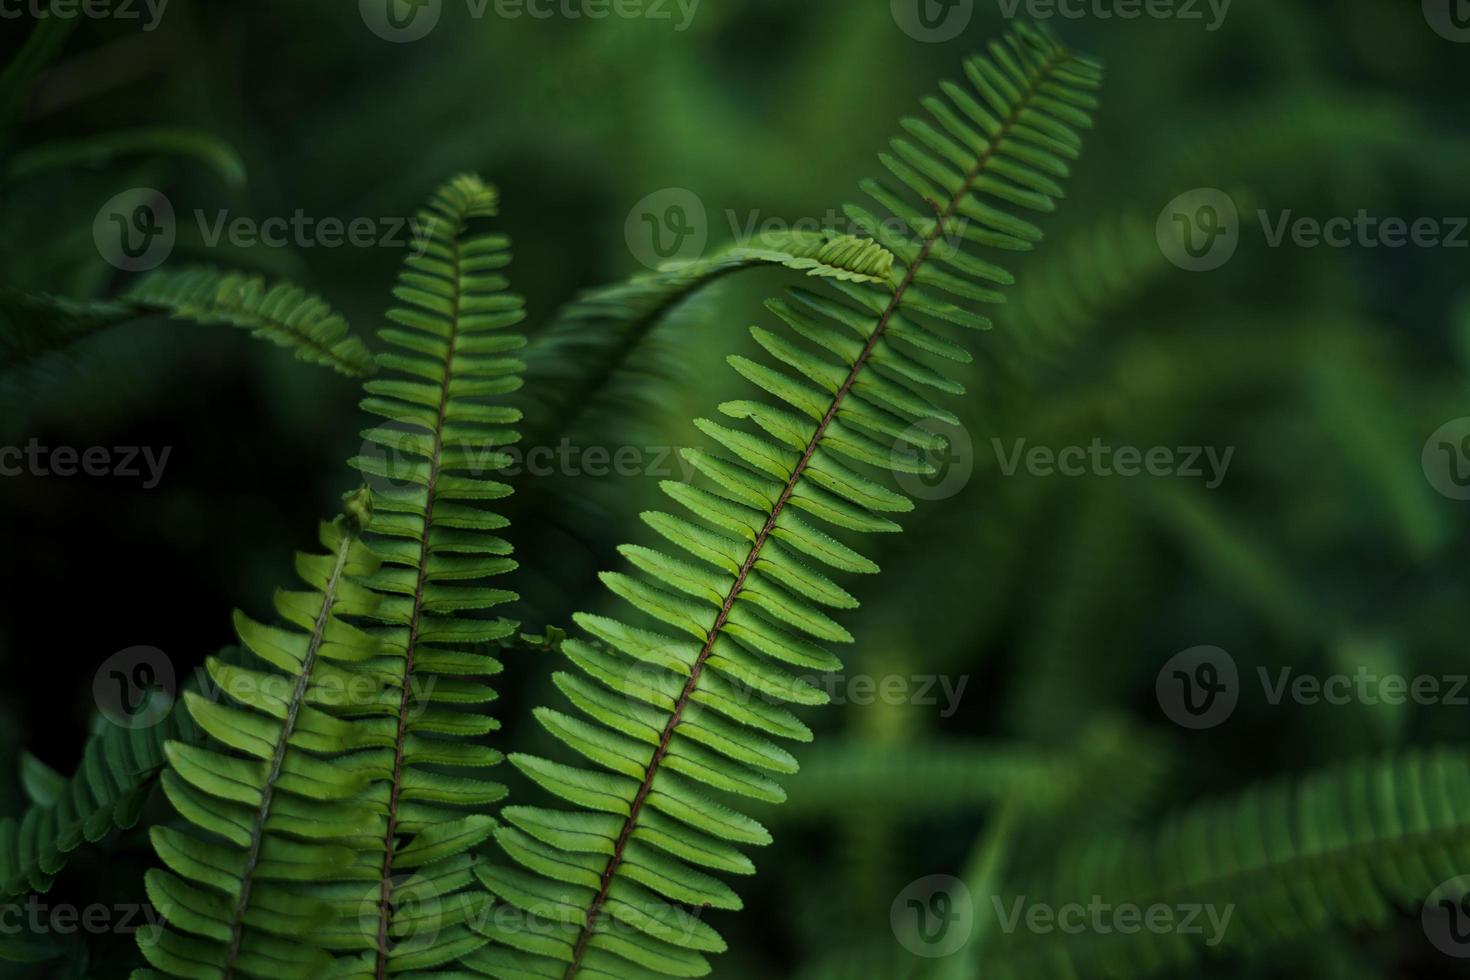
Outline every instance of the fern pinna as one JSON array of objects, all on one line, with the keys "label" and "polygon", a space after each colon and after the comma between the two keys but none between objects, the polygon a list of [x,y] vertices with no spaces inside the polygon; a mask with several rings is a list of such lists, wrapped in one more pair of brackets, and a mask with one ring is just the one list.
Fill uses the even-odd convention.
[{"label": "fern pinna", "polygon": [[160,855],[173,872],[150,875],[149,893],[172,927],[156,942],[141,941],[146,957],[161,970],[180,977],[379,977],[437,966],[486,943],[469,925],[489,899],[472,877],[473,848],[490,836],[495,820],[484,810],[504,795],[503,785],[483,777],[503,756],[475,740],[497,726],[483,708],[495,695],[484,681],[502,666],[475,646],[512,634],[514,623],[482,614],[516,597],[488,583],[513,567],[509,544],[495,533],[506,521],[480,504],[506,495],[508,488],[484,475],[507,461],[494,447],[513,443],[519,412],[492,400],[518,388],[523,364],[507,354],[525,341],[504,329],[523,319],[523,303],[498,272],[509,263],[508,241],[470,228],[496,212],[496,191],[469,175],[442,187],[418,218],[431,235],[425,254],[407,259],[381,340],[394,350],[378,354],[363,407],[388,422],[363,432],[365,453],[351,461],[371,485],[344,518],[324,528],[323,540],[334,556],[298,558],[298,568],[313,592],[279,594],[276,610],[299,630],[268,627],[237,616],[239,637],[261,665],[246,667],[210,660],[211,675],[235,707],[190,696],[191,714],[218,744],[204,747],[172,743],[164,785],[177,809],[209,838],[162,827],[153,836]]},{"label": "fern pinna", "polygon": [[941,322],[982,329],[990,322],[941,297],[995,303],[1010,273],[969,253],[964,243],[1024,251],[1041,238],[1039,228],[992,203],[1050,212],[1095,102],[1101,71],[1042,32],[1021,28],[964,66],[972,88],[944,85],[949,101],[926,100],[933,122],[905,120],[914,141],[898,139],[881,159],[904,189],[868,181],[868,196],[918,237],[912,240],[860,207],[846,213],[901,260],[888,288],[834,282],[838,297],[799,290],[770,308],[798,334],[836,359],[821,357],[762,327],[752,328],[759,345],[803,380],[753,360],[731,357],[736,372],[793,410],[752,400],[721,404],[725,416],[753,421],[760,433],[701,419],[695,424],[726,451],[688,450],[686,457],[709,481],[710,489],[670,482],[663,489],[704,523],[665,513],[645,514],[646,523],[701,564],[640,546],[622,550],[642,576],[605,573],[610,591],[686,640],[595,614],[576,618],[596,641],[568,640],[563,648],[580,673],[560,672],[555,683],[585,718],[546,708],[536,712],[545,729],[597,766],[591,770],[518,753],[510,761],[530,779],[579,810],[509,807],[496,839],[514,864],[480,870],[487,887],[520,915],[495,914],[483,927],[495,943],[463,959],[464,965],[503,980],[703,976],[724,942],[693,909],[740,907],[734,891],[707,871],[749,874],[754,866],[736,846],[765,844],[768,831],[706,790],[770,801],[785,796],[771,775],[795,772],[795,760],[771,739],[809,740],[811,732],[783,703],[818,704],[826,696],[785,669],[836,670],[840,661],[815,641],[848,642],[849,633],[817,607],[851,608],[857,600],[813,564],[851,573],[875,573],[877,566],[812,521],[866,533],[898,530],[887,515],[911,510],[911,502],[852,466],[918,473],[931,468],[915,451],[944,445],[922,422],[955,421],[917,389],[959,393],[962,387],[914,356],[931,354],[965,363],[971,355],[935,330]]}]

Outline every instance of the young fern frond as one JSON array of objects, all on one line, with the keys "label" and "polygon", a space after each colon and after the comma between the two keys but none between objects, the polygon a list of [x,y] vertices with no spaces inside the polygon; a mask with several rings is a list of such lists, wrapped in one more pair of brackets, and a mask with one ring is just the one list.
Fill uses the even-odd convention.
[{"label": "young fern frond", "polygon": [[[500,448],[515,444],[520,411],[491,400],[519,389],[525,364],[510,354],[525,345],[524,336],[505,330],[524,319],[524,303],[501,274],[511,259],[507,237],[471,229],[473,224],[497,214],[498,192],[472,175],[462,175],[441,188],[418,218],[430,231],[427,252],[407,259],[394,295],[399,302],[378,337],[391,349],[377,356],[381,376],[366,383],[363,407],[388,423],[364,432],[366,454],[351,461],[375,488],[371,546],[384,560],[384,568],[363,582],[383,599],[371,618],[382,625],[378,635],[394,652],[388,683],[391,758],[381,775],[383,827],[361,854],[379,891],[369,950],[345,975],[374,977],[437,966],[486,942],[462,923],[485,893],[461,894],[472,882],[470,849],[490,836],[495,820],[481,810],[503,797],[506,788],[477,774],[501,761],[501,754],[469,740],[499,726],[482,708],[496,695],[483,680],[501,671],[499,660],[468,648],[512,636],[517,624],[482,614],[518,597],[490,583],[515,567],[509,543],[495,533],[508,522],[481,505],[508,495],[511,488],[486,476],[510,462]],[[411,898],[426,892],[464,913],[446,916],[433,944],[400,942],[415,933]]]},{"label": "young fern frond", "polygon": [[175,318],[206,324],[225,324],[248,329],[253,335],[293,350],[299,359],[334,369],[347,376],[360,377],[374,373],[373,359],[359,338],[349,333],[347,322],[319,297],[286,282],[268,286],[260,276],[218,271],[207,267],[156,271],[140,280],[124,296],[141,311],[167,312]]},{"label": "young fern frond", "polygon": [[729,359],[738,373],[794,410],[743,400],[719,406],[727,417],[753,420],[761,434],[698,419],[696,425],[731,455],[691,449],[686,457],[710,480],[713,490],[670,482],[663,489],[707,525],[661,512],[644,515],[652,528],[703,563],[698,566],[648,548],[628,546],[622,552],[645,577],[605,573],[609,590],[684,640],[601,616],[579,615],[578,624],[617,653],[569,639],[562,648],[582,673],[559,672],[555,682],[586,719],[547,708],[536,713],[546,729],[599,768],[585,769],[520,754],[511,760],[529,778],[579,811],[510,807],[496,839],[515,865],[482,870],[483,881],[502,901],[526,914],[517,924],[498,916],[483,928],[495,942],[462,962],[495,978],[704,976],[724,940],[685,906],[739,909],[736,893],[704,869],[747,875],[754,867],[736,845],[768,843],[768,831],[710,791],[779,803],[785,794],[771,776],[796,771],[795,759],[771,739],[809,740],[812,734],[783,703],[820,704],[826,696],[785,669],[836,670],[841,663],[817,641],[850,642],[850,634],[817,607],[852,608],[857,600],[812,564],[852,573],[875,573],[876,566],[810,520],[861,533],[899,530],[887,515],[911,510],[911,501],[859,472],[855,466],[918,473],[931,469],[910,450],[944,442],[921,423],[955,420],[917,389],[961,393],[962,387],[913,355],[968,361],[971,355],[936,331],[942,322],[983,329],[990,322],[940,297],[995,303],[1011,275],[945,238],[1020,250],[1040,239],[1041,230],[990,202],[1049,212],[1080,141],[1073,128],[1088,125],[1101,70],[1037,31],[1021,28],[965,66],[973,89],[945,85],[950,102],[925,102],[936,123],[905,121],[918,144],[899,138],[881,159],[907,191],[868,181],[863,187],[880,206],[919,236],[910,240],[861,207],[847,214],[897,256],[902,267],[890,289],[835,282],[840,298],[797,289],[770,308],[799,335],[835,357],[835,363],[758,326],[752,330],[760,345],[803,380],[746,358]]},{"label": "young fern frond", "polygon": [[1254,787],[1230,799],[1200,805],[1170,818],[1154,831],[1095,840],[1061,858],[1035,881],[1015,882],[1006,893],[1057,908],[1068,902],[1132,903],[1138,907],[1199,905],[1232,915],[1213,949],[1205,945],[1214,930],[1081,931],[1036,936],[1023,929],[995,938],[982,966],[986,978],[1179,976],[1207,955],[1247,953],[1341,927],[1356,929],[1381,927],[1404,911],[1417,912],[1428,899],[1457,903],[1470,885],[1463,872],[1470,860],[1470,759],[1464,752],[1439,750],[1346,764],[1299,779]]},{"label": "young fern frond", "polygon": [[[114,830],[132,828],[161,768],[165,765],[164,745],[171,740],[197,741],[201,735],[186,711],[177,703],[159,724],[126,728],[99,716],[96,731],[88,738],[78,770],[70,778],[32,766],[32,777],[26,780],[33,803],[20,818],[0,818],[0,902],[31,891],[46,892],[70,855],[82,843],[97,843]],[[165,696],[155,690],[153,697]]]},{"label": "young fern frond", "polygon": [[359,538],[372,513],[366,489],[349,498],[344,516],[320,528],[326,555],[299,555],[295,564],[309,591],[276,593],[275,609],[293,628],[269,627],[237,613],[235,630],[255,660],[238,666],[215,656],[206,662],[210,677],[233,704],[220,703],[194,691],[183,698],[195,723],[213,739],[207,747],[177,740],[165,745],[169,765],[161,778],[165,794],[194,830],[155,826],[150,837],[168,871],[154,869],[144,878],[150,900],[166,917],[170,928],[138,942],[148,962],[169,975],[189,978],[314,977],[332,962],[311,933],[331,920],[342,897],[329,885],[354,864],[354,843],[380,833],[382,816],[361,798],[373,771],[386,766],[389,740],[384,729],[346,723],[323,708],[342,701],[350,680],[341,666],[376,659],[382,642],[342,619],[366,615],[378,598],[350,580],[371,573],[379,562]]},{"label": "young fern frond", "polygon": [[857,282],[888,283],[892,274],[893,254],[870,239],[827,232],[786,231],[764,233],[751,243],[733,246],[709,258],[669,264],[658,271],[587,292],[562,309],[553,323],[529,348],[526,356],[530,395],[539,409],[532,415],[531,443],[545,445],[566,434],[571,424],[612,377],[626,365],[643,340],[655,331],[674,311],[712,285],[741,271],[775,265],[801,271],[811,277]]}]

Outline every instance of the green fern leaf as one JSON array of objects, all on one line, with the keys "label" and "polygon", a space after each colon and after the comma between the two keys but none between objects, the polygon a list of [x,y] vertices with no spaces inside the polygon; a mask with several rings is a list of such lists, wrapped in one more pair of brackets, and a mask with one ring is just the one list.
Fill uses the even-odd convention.
[{"label": "green fern leaf", "polygon": [[[482,708],[496,696],[485,680],[502,670],[499,661],[481,649],[514,636],[516,623],[486,614],[517,596],[489,584],[515,567],[510,545],[496,534],[507,522],[482,505],[511,492],[489,476],[509,461],[502,450],[516,442],[520,411],[494,401],[520,387],[524,363],[510,355],[525,344],[524,336],[506,331],[524,318],[523,298],[511,293],[502,272],[511,260],[505,236],[472,230],[472,225],[497,213],[498,193],[476,177],[465,174],[440,188],[418,220],[432,231],[426,254],[408,259],[393,295],[401,303],[387,314],[394,325],[378,334],[390,351],[377,355],[381,376],[366,383],[365,409],[388,422],[365,433],[365,454],[351,461],[374,485],[375,520],[371,543],[385,566],[363,581],[382,601],[368,618],[382,624],[376,635],[395,653],[386,679],[388,757],[374,791],[384,825],[359,854],[381,896],[371,920],[369,951],[344,968],[353,976],[376,976],[440,966],[486,942],[466,925],[489,899],[470,874],[475,862],[469,851],[492,833],[496,822],[483,810],[504,796],[504,785],[481,777],[502,755],[472,741],[499,726]],[[414,921],[416,898],[437,908],[432,930]],[[362,931],[354,918],[347,931]]]},{"label": "green fern leaf", "polygon": [[184,699],[194,723],[212,738],[208,746],[173,740],[164,747],[169,761],[161,781],[166,794],[194,831],[157,826],[150,836],[167,869],[150,871],[145,879],[150,901],[165,915],[170,927],[155,936],[140,933],[139,946],[152,966],[178,977],[310,976],[332,962],[312,933],[333,916],[338,894],[320,883],[352,878],[355,841],[370,837],[381,829],[381,816],[357,796],[367,784],[374,753],[389,742],[386,727],[344,725],[321,707],[341,702],[336,666],[378,657],[382,643],[341,618],[367,614],[377,598],[351,580],[375,571],[379,562],[359,538],[371,512],[365,488],[348,501],[347,515],[321,527],[320,539],[328,555],[298,555],[296,566],[309,592],[277,592],[275,608],[294,628],[268,627],[237,613],[236,631],[252,659],[238,665],[215,657],[206,662],[211,677],[229,703],[189,691]]},{"label": "green fern leaf", "polygon": [[141,279],[124,297],[142,311],[166,311],[174,317],[206,324],[225,324],[248,329],[253,335],[293,350],[300,359],[355,377],[373,374],[373,358],[358,338],[350,334],[345,319],[333,312],[325,301],[293,285],[282,283],[269,286],[260,277],[237,273],[224,273],[208,268],[190,268],[179,270],[159,270]]},{"label": "green fern leaf", "polygon": [[196,741],[201,735],[182,706],[176,705],[159,724],[128,729],[99,717],[96,729],[86,743],[81,764],[71,777],[63,777],[28,755],[22,759],[22,780],[33,803],[20,818],[0,819],[0,902],[31,891],[46,892],[70,853],[83,844],[98,842],[115,829],[131,828],[165,760],[164,743],[173,740]]},{"label": "green fern leaf", "polygon": [[757,326],[754,338],[783,369],[732,357],[735,370],[788,408],[747,401],[721,405],[724,416],[755,422],[752,430],[700,419],[700,428],[724,451],[691,453],[713,489],[666,483],[664,489],[705,524],[666,514],[647,515],[647,522],[701,565],[647,550],[628,553],[644,577],[607,572],[608,588],[661,627],[656,631],[584,614],[577,623],[617,653],[568,639],[563,650],[595,683],[583,683],[571,701],[590,721],[572,725],[565,714],[541,713],[543,726],[598,768],[585,769],[518,754],[511,761],[532,780],[585,813],[516,808],[496,838],[515,866],[486,870],[480,876],[501,901],[525,914],[519,922],[499,914],[482,928],[495,943],[462,963],[494,978],[704,976],[723,943],[683,907],[684,893],[657,873],[672,862],[687,877],[712,869],[748,873],[752,866],[739,847],[770,841],[765,827],[726,804],[732,797],[776,801],[784,795],[770,776],[788,770],[774,754],[733,752],[730,743],[760,745],[772,736],[809,740],[812,734],[782,703],[819,704],[828,699],[789,668],[835,669],[839,662],[817,642],[851,639],[817,607],[844,604],[814,564],[849,572],[877,571],[865,557],[828,535],[813,519],[865,533],[897,530],[889,515],[911,510],[911,501],[859,472],[874,461],[889,471],[924,470],[909,449],[943,444],[926,425],[955,419],[923,390],[958,393],[961,387],[918,358],[945,348],[940,324],[989,325],[956,301],[995,302],[1011,274],[970,253],[968,243],[1023,250],[1041,238],[1040,230],[1000,205],[1047,212],[1080,142],[1073,127],[1086,124],[1101,71],[1036,30],[1021,28],[965,66],[971,87],[945,86],[950,102],[925,103],[937,123],[905,126],[917,142],[899,138],[881,159],[906,190],[868,181],[869,196],[918,236],[912,240],[863,208],[846,213],[900,260],[894,289],[836,281],[836,296],[797,289],[770,309],[822,354]]},{"label": "green fern leaf", "polygon": [[1231,918],[1218,936],[1201,913],[1202,930],[1143,929],[1134,934],[1089,929],[1075,934],[1031,935],[1024,929],[997,936],[982,968],[985,977],[1086,976],[1138,977],[1156,974],[1182,975],[1208,955],[1244,954],[1339,928],[1379,929],[1406,911],[1418,912],[1426,901],[1458,902],[1470,885],[1463,876],[1470,848],[1470,758],[1457,751],[1418,751],[1375,761],[1344,764],[1300,779],[1253,787],[1232,798],[1200,805],[1170,818],[1154,831],[1096,839],[1063,855],[1035,881],[1014,883],[1009,895],[1058,908],[1070,902],[1136,905],[1140,908],[1197,906]]}]

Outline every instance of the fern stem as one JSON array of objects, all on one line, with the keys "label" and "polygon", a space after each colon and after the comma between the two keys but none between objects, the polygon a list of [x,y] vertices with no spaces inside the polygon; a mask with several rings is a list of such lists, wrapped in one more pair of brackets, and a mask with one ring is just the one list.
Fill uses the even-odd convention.
[{"label": "fern stem", "polygon": [[222,980],[232,980],[243,936],[244,916],[249,906],[253,880],[273,799],[275,785],[280,776],[289,742],[307,691],[337,591],[355,534],[345,533],[339,546],[332,572],[323,594],[323,598],[282,725],[280,736],[275,747],[251,834],[242,874],[241,887],[233,912],[222,970]]},{"label": "fern stem", "polygon": [[988,165],[1039,90],[1057,66],[1057,55],[1051,54],[1025,90],[938,217],[937,223],[908,268],[808,443],[750,549],[691,668],[690,675],[665,726],[600,881],[599,892],[591,904],[562,980],[574,980],[581,967],[581,962],[643,806],[689,700],[698,685],[704,666],[766,541],[795,490],[827,430],[899,308],[906,293],[944,231],[945,222],[953,217],[958,205]]},{"label": "fern stem", "polygon": [[451,237],[454,291],[444,375],[432,438],[432,454],[429,462],[420,553],[411,617],[406,645],[405,662],[395,738],[395,751],[390,787],[381,884],[375,975],[378,980],[386,980],[388,969],[393,869],[399,798],[402,784],[406,734],[417,646],[430,558],[431,526],[442,454],[442,434],[449,402],[454,360],[460,333],[461,291],[461,252],[459,236],[465,226],[462,220]]}]

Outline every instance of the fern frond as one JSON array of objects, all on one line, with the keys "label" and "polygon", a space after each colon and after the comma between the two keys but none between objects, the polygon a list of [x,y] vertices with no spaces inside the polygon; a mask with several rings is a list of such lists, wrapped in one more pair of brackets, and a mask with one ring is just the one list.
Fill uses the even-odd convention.
[{"label": "fern frond", "polygon": [[373,359],[359,338],[350,334],[346,321],[317,296],[286,282],[268,286],[261,277],[197,267],[177,270],[159,270],[141,279],[123,297],[141,310],[167,312],[175,318],[206,324],[224,324],[247,329],[255,336],[293,350],[298,358],[356,378],[374,373]]},{"label": "fern frond", "polygon": [[894,255],[872,240],[826,232],[783,231],[763,234],[750,243],[731,247],[710,258],[670,264],[656,272],[590,291],[566,306],[545,333],[535,339],[526,355],[529,392],[534,404],[530,441],[537,445],[551,444],[567,432],[570,423],[614,374],[621,369],[643,341],[677,309],[714,284],[740,271],[774,265],[801,271],[812,277],[855,282],[890,283]]},{"label": "fern frond", "polygon": [[[1096,840],[1058,860],[1042,877],[1007,890],[1033,904],[1091,903],[1211,907],[1231,917],[1215,948],[1205,946],[1213,931],[1141,930],[1134,934],[1097,930],[1036,936],[1023,929],[995,937],[982,971],[987,978],[1178,976],[1210,954],[1245,954],[1340,927],[1367,929],[1383,927],[1404,911],[1417,911],[1431,896],[1458,902],[1465,887],[1464,870],[1470,855],[1470,757],[1461,751],[1438,750],[1345,764],[1298,779],[1253,787],[1233,798],[1201,805],[1168,819],[1155,831]],[[1446,884],[1458,884],[1459,892],[1440,892]]]},{"label": "fern frond", "polygon": [[1074,128],[1088,125],[1101,70],[1034,29],[1021,28],[964,66],[971,86],[945,85],[949,102],[926,101],[934,123],[911,119],[882,161],[905,190],[870,181],[862,186],[880,207],[919,236],[912,240],[861,207],[846,212],[899,259],[894,289],[836,281],[837,297],[797,289],[770,309],[823,355],[758,326],[751,331],[767,353],[801,378],[739,356],[729,360],[737,372],[790,409],[753,401],[726,402],[722,414],[756,423],[757,432],[699,419],[696,425],[728,454],[692,449],[686,454],[714,489],[665,482],[665,492],[706,524],[662,512],[644,515],[652,528],[699,561],[696,565],[649,548],[628,546],[622,552],[642,575],[604,574],[609,590],[683,639],[600,616],[579,615],[577,624],[618,652],[611,655],[575,639],[562,646],[580,673],[560,672],[555,681],[583,717],[545,708],[536,713],[544,728],[598,768],[584,769],[521,754],[511,760],[527,777],[578,811],[514,807],[495,837],[515,865],[482,870],[486,886],[524,917],[516,923],[499,914],[483,928],[496,943],[462,960],[465,966],[498,978],[704,976],[725,941],[688,908],[740,908],[739,897],[709,870],[748,875],[754,868],[739,846],[768,843],[767,829],[725,803],[731,796],[778,802],[786,796],[773,776],[795,772],[795,759],[773,739],[811,740],[811,733],[786,704],[821,704],[828,697],[786,669],[835,671],[841,662],[819,642],[851,642],[852,636],[819,607],[852,608],[857,601],[815,564],[848,573],[875,573],[877,566],[812,522],[868,533],[898,530],[888,515],[910,511],[912,501],[859,472],[860,467],[924,473],[914,447],[943,445],[927,426],[955,419],[920,390],[960,394],[963,388],[920,359],[929,354],[965,363],[970,354],[941,334],[942,323],[982,329],[990,322],[950,301],[997,302],[1011,274],[971,253],[970,243],[1020,251],[1042,238],[1039,228],[999,205],[1049,212],[1081,142]]},{"label": "fern frond", "polygon": [[164,747],[169,740],[198,741],[200,733],[184,709],[176,704],[159,724],[133,728],[118,726],[99,716],[95,732],[88,738],[78,770],[70,777],[61,776],[27,756],[24,764],[24,781],[33,804],[18,818],[0,819],[0,902],[31,891],[46,892],[65,864],[70,853],[84,843],[98,843],[114,830],[134,827],[141,808],[165,760]]},{"label": "fern frond", "polygon": [[166,795],[193,830],[156,826],[149,836],[168,871],[154,869],[144,878],[150,900],[170,924],[157,937],[140,934],[139,946],[150,964],[170,975],[188,978],[251,976],[312,977],[332,961],[311,934],[332,919],[339,896],[327,883],[351,876],[355,843],[381,832],[382,816],[358,796],[370,783],[369,773],[386,765],[392,737],[387,725],[346,724],[325,710],[353,692],[340,665],[368,662],[380,654],[382,642],[342,619],[368,614],[378,598],[350,580],[373,573],[379,562],[359,538],[372,513],[366,489],[348,499],[345,515],[320,527],[320,540],[327,555],[297,555],[296,568],[309,591],[276,593],[275,609],[293,628],[265,626],[237,612],[235,630],[253,659],[237,665],[214,656],[207,661],[208,673],[230,704],[190,691],[183,699],[195,724],[212,738],[208,747],[176,740],[164,746],[169,764],[161,779]]},{"label": "fern frond", "polygon": [[[363,407],[389,423],[363,433],[366,444],[384,452],[352,460],[376,489],[371,543],[385,567],[363,582],[382,598],[371,619],[383,625],[377,634],[394,654],[386,669],[390,757],[378,777],[383,827],[360,855],[379,894],[366,953],[346,969],[353,976],[377,976],[438,966],[486,942],[464,924],[489,897],[473,884],[471,848],[488,838],[496,821],[481,810],[503,797],[506,788],[479,775],[502,760],[501,754],[470,740],[499,726],[483,707],[496,696],[485,680],[501,671],[501,663],[479,647],[514,635],[516,623],[483,615],[517,596],[490,583],[515,567],[509,543],[495,534],[507,521],[481,505],[507,496],[511,488],[489,477],[510,461],[502,450],[518,441],[519,411],[495,400],[520,388],[524,363],[510,355],[526,343],[522,335],[506,331],[524,318],[524,303],[501,274],[511,260],[507,237],[471,229],[473,224],[498,213],[498,192],[470,174],[441,187],[417,218],[431,232],[426,253],[407,259],[393,296],[399,301],[378,337],[392,350],[378,355],[379,377],[366,383]],[[412,900],[428,895],[445,910],[433,943],[416,933]],[[346,931],[362,932],[355,916]]]}]

